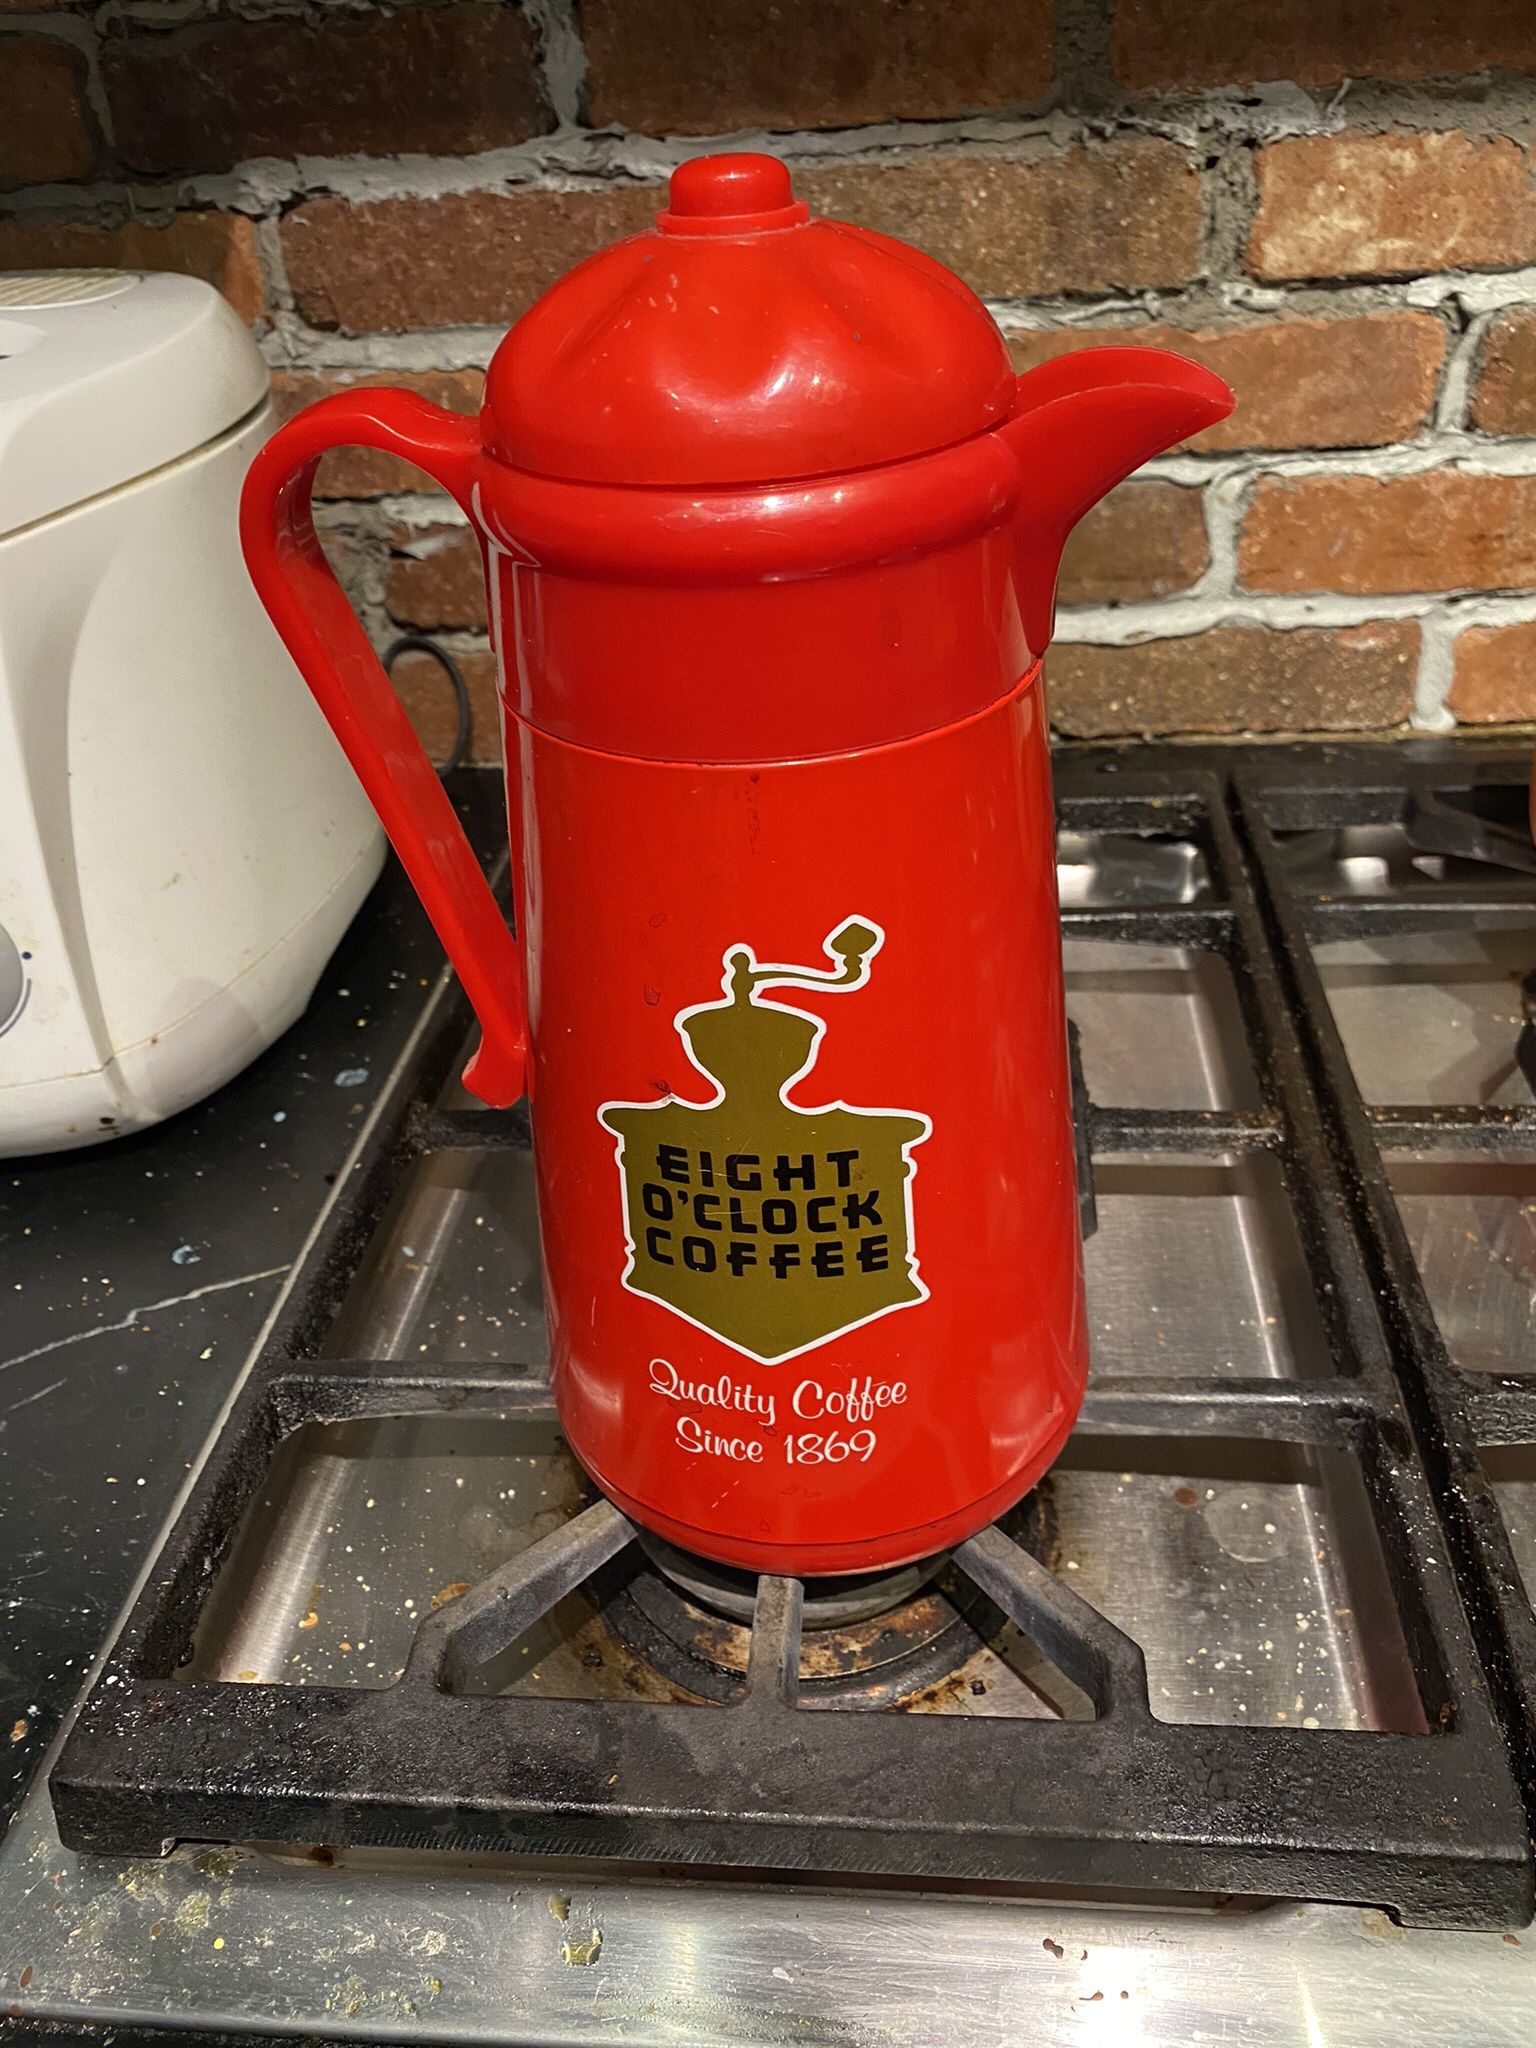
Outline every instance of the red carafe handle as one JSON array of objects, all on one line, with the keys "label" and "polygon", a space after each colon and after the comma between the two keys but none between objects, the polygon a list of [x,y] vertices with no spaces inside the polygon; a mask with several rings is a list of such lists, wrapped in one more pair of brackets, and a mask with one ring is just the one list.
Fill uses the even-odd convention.
[{"label": "red carafe handle", "polygon": [[439,779],[319,544],[310,507],[320,457],[336,447],[365,446],[401,457],[436,479],[474,522],[471,470],[481,445],[477,424],[400,390],[371,389],[327,397],[302,411],[265,443],[246,476],[240,510],[241,541],[249,574],[273,622],[361,780],[471,1000],[483,1037],[464,1074],[465,1085],[492,1107],[506,1107],[524,1092],[527,1038],[522,958]]}]

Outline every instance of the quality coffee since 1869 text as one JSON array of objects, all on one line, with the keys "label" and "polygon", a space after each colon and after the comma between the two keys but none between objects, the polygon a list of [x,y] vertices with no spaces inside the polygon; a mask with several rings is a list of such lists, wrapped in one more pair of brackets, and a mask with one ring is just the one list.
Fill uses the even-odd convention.
[{"label": "quality coffee since 1869 text", "polygon": [[[797,1464],[839,1464],[853,1457],[867,1463],[879,1447],[877,1432],[866,1425],[882,1411],[905,1404],[909,1392],[905,1381],[854,1375],[839,1384],[818,1377],[804,1377],[794,1387],[785,1405],[789,1416],[818,1426],[782,1437],[782,1454],[786,1462]],[[684,1408],[722,1411],[748,1419],[771,1438],[776,1437],[781,1405],[778,1394],[724,1374],[708,1380],[686,1379],[671,1361],[656,1357],[650,1361],[649,1391]],[[677,1447],[691,1454],[720,1457],[732,1462],[763,1464],[771,1448],[761,1435],[727,1434],[685,1411],[676,1418]]]}]

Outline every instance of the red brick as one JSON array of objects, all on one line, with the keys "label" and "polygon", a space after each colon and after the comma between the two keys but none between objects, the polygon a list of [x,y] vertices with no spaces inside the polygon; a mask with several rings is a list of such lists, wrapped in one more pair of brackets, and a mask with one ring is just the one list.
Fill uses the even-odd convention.
[{"label": "red brick", "polygon": [[1084,738],[1180,733],[1301,732],[1385,729],[1404,724],[1412,707],[1419,638],[1414,622],[1376,622],[1338,631],[1309,628],[1286,631],[1257,626],[1226,626],[1191,636],[1124,647],[1056,643],[1046,661],[1051,722],[1064,734]]},{"label": "red brick", "polygon": [[1285,592],[1324,591],[1370,594],[1533,587],[1536,582],[1536,476],[1487,476],[1443,470],[1389,479],[1321,476],[1265,480],[1258,486],[1246,516],[1239,546],[1239,576],[1250,589]]},{"label": "red brick", "polygon": [[752,126],[783,130],[851,126],[894,119],[933,119],[1033,102],[1046,93],[1053,71],[1051,0],[1018,0],[1006,8],[984,0],[787,0],[765,7],[760,0],[585,0],[580,13],[588,60],[591,119],[648,133],[715,134]]},{"label": "red brick", "polygon": [[1279,320],[1238,327],[1187,330],[1160,324],[1127,329],[1079,329],[1017,334],[1009,339],[1015,362],[1021,372],[1057,355],[1085,347],[1139,345],[1167,348],[1205,364],[1230,383],[1237,401],[1233,414],[1187,444],[1201,450],[1320,448],[1385,445],[1416,434],[1428,418],[1445,349],[1445,329],[1438,319],[1426,313],[1392,311],[1352,318]]},{"label": "red brick", "polygon": [[1459,722],[1477,725],[1536,722],[1536,622],[1473,628],[1466,629],[1455,641],[1453,681],[1447,705]]},{"label": "red brick", "polygon": [[1462,267],[1498,269],[1536,260],[1536,198],[1525,148],[1507,137],[1483,138],[1449,130],[1435,133],[1370,135],[1357,132],[1279,142],[1257,152],[1259,207],[1248,250],[1249,267],[1258,275],[1277,278],[1395,275]]},{"label": "red brick", "polygon": [[913,243],[953,268],[979,293],[995,296],[1177,284],[1196,274],[1200,266],[1201,201],[1198,175],[1182,147],[1153,139],[1074,148],[1029,162],[972,151],[912,155],[877,164],[821,165],[796,172],[796,186],[818,212],[842,217]]},{"label": "red brick", "polygon": [[[440,763],[448,758],[457,729],[457,706],[452,684],[434,658],[418,654],[406,654],[393,666],[392,679],[403,704],[431,757]],[[471,698],[471,733],[466,760],[477,765],[497,764],[503,759],[497,703],[497,674],[494,656],[488,652],[468,652],[453,656],[464,674]]]},{"label": "red brick", "polygon": [[110,229],[76,223],[0,221],[0,269],[105,267],[177,272],[200,277],[219,288],[244,320],[255,321],[263,310],[263,284],[251,221],[233,213],[195,212],[181,214],[165,227],[132,222]]},{"label": "red brick", "polygon": [[1204,571],[1209,557],[1199,490],[1158,481],[1123,484],[1086,515],[1069,539],[1062,564],[1058,593],[1062,605],[1118,602],[1159,597],[1188,589]]},{"label": "red brick", "polygon": [[1456,6],[1387,0],[1364,6],[1319,5],[1317,0],[1264,0],[1262,5],[1234,6],[1231,0],[1118,0],[1114,14],[1112,51],[1116,77],[1132,90],[1189,90],[1281,80],[1313,85],[1370,77],[1401,79],[1493,69],[1536,70],[1536,14],[1527,0],[1460,0]]},{"label": "red brick", "polygon": [[38,34],[0,37],[0,183],[15,185],[78,180],[89,175],[96,162],[96,147],[84,96],[86,69],[83,53],[68,44]]},{"label": "red brick", "polygon": [[317,327],[396,332],[464,323],[504,324],[518,317],[546,287],[574,263],[608,243],[649,225],[664,197],[659,188],[617,184],[596,192],[517,191],[355,203],[335,198],[316,199],[291,211],[280,226],[284,256],[300,312]]},{"label": "red brick", "polygon": [[461,526],[435,526],[425,529],[399,530],[391,537],[391,557],[386,586],[386,604],[392,618],[422,629],[485,628],[487,611],[485,582],[479,546],[470,530]]},{"label": "red brick", "polygon": [[1536,435],[1536,307],[1516,307],[1494,315],[1482,340],[1470,410],[1471,425],[1490,434]]},{"label": "red brick", "polygon": [[538,83],[531,35],[521,12],[512,5],[455,4],[363,13],[324,8],[310,18],[217,21],[158,33],[120,22],[102,42],[101,65],[118,147],[128,165],[146,172],[223,169],[250,157],[414,152],[465,154],[522,141],[549,129],[553,120]]},{"label": "red brick", "polygon": [[[337,391],[374,388],[402,388],[455,412],[471,416],[478,411],[485,376],[479,369],[420,372],[387,371],[366,373],[338,370],[307,372],[279,370],[273,375],[273,396],[279,420],[286,420],[306,406]],[[345,448],[324,457],[317,477],[316,496],[325,499],[368,498],[396,492],[438,488],[432,480],[403,460],[375,449]]]}]

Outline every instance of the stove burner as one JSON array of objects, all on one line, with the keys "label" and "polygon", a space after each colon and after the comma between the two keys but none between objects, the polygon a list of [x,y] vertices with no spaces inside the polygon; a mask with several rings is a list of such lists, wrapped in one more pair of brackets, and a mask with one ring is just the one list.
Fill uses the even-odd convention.
[{"label": "stove burner", "polygon": [[[887,1613],[914,1598],[943,1565],[945,1552],[907,1566],[870,1573],[804,1580],[802,1626],[809,1631],[847,1628]],[[750,1625],[757,1594],[758,1574],[717,1563],[684,1550],[644,1530],[638,1539],[650,1562],[691,1601],[732,1621]]]},{"label": "stove burner", "polygon": [[[822,1624],[801,1639],[798,1681],[811,1698],[848,1706],[884,1707],[947,1676],[973,1652],[981,1638],[944,1588],[934,1586],[875,1616],[837,1625]],[[725,1706],[740,1696],[746,1679],[751,1643],[750,1626],[708,1610],[683,1594],[670,1579],[652,1570],[641,1570],[604,1605],[603,1619],[619,1639],[670,1683],[701,1700]]]},{"label": "stove burner", "polygon": [[[798,1680],[808,1703],[877,1709],[895,1706],[954,1678],[963,1664],[1004,1626],[1001,1612],[964,1577],[947,1569],[947,1552],[893,1571],[806,1581],[804,1587]],[[675,1687],[708,1701],[726,1705],[739,1697],[748,1669],[757,1576],[704,1560],[642,1530],[637,1542],[646,1564],[606,1588],[601,1618],[624,1645]],[[1047,1563],[1056,1541],[1050,1478],[1003,1520],[1010,1536]]]}]

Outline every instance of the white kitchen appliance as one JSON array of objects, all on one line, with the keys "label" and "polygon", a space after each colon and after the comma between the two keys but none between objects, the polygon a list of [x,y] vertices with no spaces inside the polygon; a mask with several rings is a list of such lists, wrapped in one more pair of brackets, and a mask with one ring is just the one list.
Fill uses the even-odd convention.
[{"label": "white kitchen appliance", "polygon": [[81,1145],[153,1123],[208,1094],[262,1051],[305,1007],[320,971],[379,870],[384,845],[370,806],[252,590],[238,547],[236,503],[245,468],[273,425],[267,370],[244,325],[209,285],[175,275],[59,271],[0,275],[0,1156]]}]

